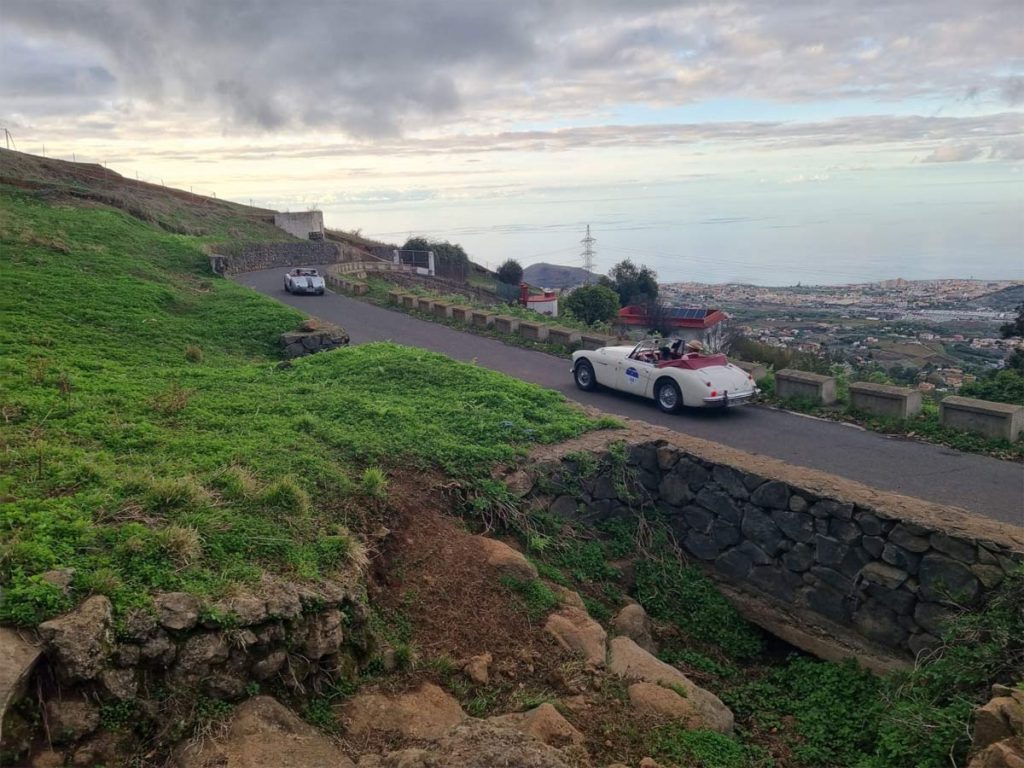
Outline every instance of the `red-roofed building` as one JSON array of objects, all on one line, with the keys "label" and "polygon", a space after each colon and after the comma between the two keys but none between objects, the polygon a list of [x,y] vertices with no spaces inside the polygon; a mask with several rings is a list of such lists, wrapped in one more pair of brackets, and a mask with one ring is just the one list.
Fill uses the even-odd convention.
[{"label": "red-roofed building", "polygon": [[[720,348],[729,315],[719,309],[684,308],[672,307],[665,309],[663,321],[672,335],[686,340],[697,339],[712,351]],[[624,330],[637,329],[648,330],[652,324],[646,309],[643,305],[629,305],[619,310],[618,323]]]},{"label": "red-roofed building", "polygon": [[520,287],[520,302],[522,306],[542,314],[554,317],[558,317],[558,292],[545,290],[543,294],[535,295],[529,295],[529,287],[526,283],[522,283]]}]

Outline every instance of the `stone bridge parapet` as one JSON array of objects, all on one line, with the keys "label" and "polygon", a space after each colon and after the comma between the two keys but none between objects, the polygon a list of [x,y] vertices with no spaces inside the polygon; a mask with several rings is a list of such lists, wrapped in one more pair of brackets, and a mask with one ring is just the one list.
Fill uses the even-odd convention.
[{"label": "stone bridge parapet", "polygon": [[[538,449],[531,464],[516,472],[518,493],[526,492],[532,504],[568,521],[591,525],[641,514],[663,520],[671,529],[682,550],[726,587],[725,592],[748,618],[791,643],[826,658],[856,657],[875,669],[897,666],[939,643],[944,624],[956,611],[977,604],[1024,560],[1024,530],[952,508],[881,491],[819,471],[796,467],[655,427],[631,423],[625,447],[627,483],[612,481],[610,444],[623,436],[598,432],[561,446]],[[580,450],[591,454],[591,460],[580,463]],[[579,477],[582,465],[590,467],[588,476]]]}]

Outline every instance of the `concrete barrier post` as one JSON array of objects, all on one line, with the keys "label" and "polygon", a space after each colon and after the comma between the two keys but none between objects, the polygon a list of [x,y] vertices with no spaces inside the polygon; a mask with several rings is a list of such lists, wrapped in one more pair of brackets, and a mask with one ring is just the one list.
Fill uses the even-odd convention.
[{"label": "concrete barrier post", "polygon": [[473,325],[479,327],[488,327],[493,325],[495,320],[495,315],[489,312],[482,310],[472,310],[469,315],[470,320]]},{"label": "concrete barrier post", "polygon": [[433,301],[430,299],[421,297],[417,299],[416,307],[419,311],[427,313],[431,313],[433,306]]},{"label": "concrete barrier post", "polygon": [[451,303],[444,301],[433,301],[433,312],[437,317],[446,318],[451,317]]},{"label": "concrete barrier post", "polygon": [[782,399],[808,399],[817,404],[830,405],[836,403],[836,378],[807,372],[790,369],[783,369],[775,373],[776,395]]},{"label": "concrete barrier post", "polygon": [[850,404],[855,409],[869,414],[898,419],[908,419],[921,411],[922,397],[920,390],[865,382],[855,382],[850,384]]},{"label": "concrete barrier post", "polygon": [[1001,403],[957,396],[949,396],[940,401],[940,422],[945,426],[982,435],[994,439],[1001,439],[1012,442],[1018,439],[1024,430],[1024,406]]},{"label": "concrete barrier post", "polygon": [[404,294],[401,298],[401,302],[403,307],[411,309],[415,309],[417,307],[417,303],[418,297],[412,294]]},{"label": "concrete barrier post", "polygon": [[756,382],[764,379],[767,375],[767,366],[763,363],[733,360],[731,362],[736,366],[747,372]]},{"label": "concrete barrier post", "polygon": [[494,321],[493,323],[495,330],[501,333],[510,334],[514,333],[518,330],[520,321],[516,318],[509,316],[504,316],[500,315],[494,317]]},{"label": "concrete barrier post", "polygon": [[575,344],[579,344],[581,340],[581,333],[572,329],[563,327],[549,327],[548,332],[548,339],[549,343],[569,347]]},{"label": "concrete barrier post", "polygon": [[455,305],[451,307],[451,318],[454,320],[465,323],[467,321],[470,310],[468,307]]},{"label": "concrete barrier post", "polygon": [[527,321],[520,321],[518,330],[520,335],[527,339],[537,341],[545,341],[548,337],[549,330],[546,324]]}]

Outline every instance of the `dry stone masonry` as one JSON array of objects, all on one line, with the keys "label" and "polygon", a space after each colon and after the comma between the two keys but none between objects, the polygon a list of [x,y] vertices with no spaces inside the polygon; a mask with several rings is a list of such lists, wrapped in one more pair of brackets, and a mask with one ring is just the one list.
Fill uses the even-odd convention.
[{"label": "dry stone masonry", "polygon": [[795,468],[691,438],[692,449],[661,440],[631,443],[627,448],[626,483],[614,483],[608,468],[614,460],[608,450],[594,452],[599,469],[580,480],[580,454],[565,454],[533,466],[533,501],[564,520],[592,524],[637,515],[639,507],[666,520],[684,551],[724,583],[854,640],[856,644],[908,658],[936,644],[944,623],[958,607],[974,605],[1024,559],[1024,530],[972,517],[967,513],[881,492],[817,472]]}]

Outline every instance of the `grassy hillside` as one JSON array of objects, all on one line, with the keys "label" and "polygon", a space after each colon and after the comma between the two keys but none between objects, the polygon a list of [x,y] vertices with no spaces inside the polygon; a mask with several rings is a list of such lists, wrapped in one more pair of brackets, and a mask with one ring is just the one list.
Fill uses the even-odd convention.
[{"label": "grassy hillside", "polygon": [[[0,282],[3,432],[0,459],[0,620],[31,623],[65,609],[89,591],[109,594],[118,609],[145,602],[152,589],[183,589],[210,596],[269,572],[315,581],[345,568],[357,549],[346,528],[384,492],[384,472],[432,465],[464,477],[486,472],[491,462],[509,458],[531,442],[562,440],[592,425],[554,393],[427,352],[383,344],[336,350],[277,369],[276,337],[302,320],[297,312],[227,281],[208,276],[200,239],[168,233],[110,208],[52,205],[10,188],[0,188]],[[40,575],[64,566],[75,569],[72,593],[65,596]]]}]

